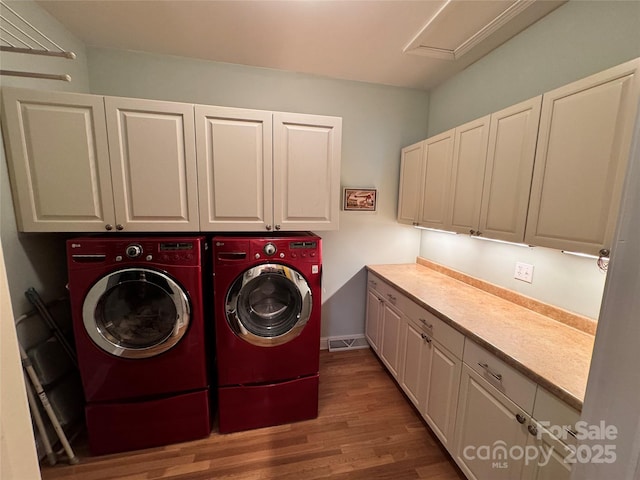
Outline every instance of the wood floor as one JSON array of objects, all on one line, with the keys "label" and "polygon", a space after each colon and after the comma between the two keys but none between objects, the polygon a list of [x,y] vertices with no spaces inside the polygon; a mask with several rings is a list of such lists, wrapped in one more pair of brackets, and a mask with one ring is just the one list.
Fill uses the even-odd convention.
[{"label": "wood floor", "polygon": [[460,480],[465,478],[372,352],[366,349],[344,352],[321,352],[319,417],[313,420],[221,436],[215,431],[206,439],[133,452],[96,457],[91,457],[84,446],[73,444],[81,463],[72,466],[62,462],[55,466],[42,465],[42,479],[121,480],[164,479],[310,480],[322,478],[371,480],[378,479],[407,480],[411,479]]}]

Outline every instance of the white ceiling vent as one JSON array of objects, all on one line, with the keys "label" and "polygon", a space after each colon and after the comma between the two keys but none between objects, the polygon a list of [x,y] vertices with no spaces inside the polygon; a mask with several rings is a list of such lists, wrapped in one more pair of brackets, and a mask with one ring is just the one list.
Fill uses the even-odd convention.
[{"label": "white ceiling vent", "polygon": [[404,53],[419,55],[448,60],[457,60],[472,49],[484,42],[489,43],[494,48],[559,6],[563,1],[525,0],[447,0],[444,4],[404,49]]}]

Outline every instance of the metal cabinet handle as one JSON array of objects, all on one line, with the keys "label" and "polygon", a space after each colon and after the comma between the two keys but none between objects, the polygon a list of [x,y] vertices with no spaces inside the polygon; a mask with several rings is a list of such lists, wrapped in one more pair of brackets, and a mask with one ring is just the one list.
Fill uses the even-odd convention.
[{"label": "metal cabinet handle", "polygon": [[116,230],[121,231],[124,229],[123,225],[119,224],[116,225]]},{"label": "metal cabinet handle", "polygon": [[107,224],[106,226],[105,224],[105,228],[107,231],[111,231],[113,228],[113,226],[111,224]]},{"label": "metal cabinet handle", "polygon": [[519,413],[517,413],[515,417],[519,424],[524,424],[526,420],[526,417],[525,417]]},{"label": "metal cabinet handle", "polygon": [[493,372],[489,367],[487,363],[478,362],[478,365],[483,368],[486,372],[497,380],[502,382],[502,374]]},{"label": "metal cabinet handle", "polygon": [[265,226],[266,230],[270,231],[272,228],[273,227],[269,224],[268,224]]},{"label": "metal cabinet handle", "polygon": [[577,439],[577,436],[578,432],[572,429],[565,426],[564,429],[568,434]]},{"label": "metal cabinet handle", "polygon": [[537,436],[538,432],[537,428],[534,425],[530,424],[529,424],[527,428],[530,434],[534,436]]},{"label": "metal cabinet handle", "polygon": [[430,337],[423,333],[421,333],[421,338],[427,342],[427,343],[431,344],[432,340]]},{"label": "metal cabinet handle", "polygon": [[373,280],[369,280],[369,282],[372,286],[377,287],[377,282]]},{"label": "metal cabinet handle", "polygon": [[282,227],[278,224],[275,225],[275,230],[278,230],[278,232],[281,228]]},{"label": "metal cabinet handle", "polygon": [[391,294],[387,294],[388,298],[393,302],[396,302],[397,298],[396,296],[395,298],[395,296]]},{"label": "metal cabinet handle", "polygon": [[427,322],[427,320],[423,318],[419,318],[420,321],[425,327],[429,329],[433,329],[433,324]]}]

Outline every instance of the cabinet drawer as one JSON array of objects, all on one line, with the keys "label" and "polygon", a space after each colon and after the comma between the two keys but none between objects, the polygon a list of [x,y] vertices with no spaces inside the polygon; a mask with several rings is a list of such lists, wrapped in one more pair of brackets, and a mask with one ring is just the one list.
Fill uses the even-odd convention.
[{"label": "cabinet drawer", "polygon": [[492,385],[503,393],[527,412],[531,414],[533,409],[537,385],[525,376],[472,341],[466,339],[464,347],[464,355],[463,359],[466,364],[488,381]]},{"label": "cabinet drawer", "polygon": [[576,434],[575,424],[580,420],[580,413],[546,390],[541,387],[538,387],[535,399],[535,403],[532,417],[564,442],[568,444],[577,444],[575,436],[568,432],[570,430]]},{"label": "cabinet drawer", "polygon": [[462,358],[464,343],[464,335],[459,332],[413,301],[409,301],[404,307],[403,312],[428,335],[436,340],[459,358]]},{"label": "cabinet drawer", "polygon": [[404,295],[374,274],[370,273],[368,275],[368,288],[373,290],[386,302],[394,306],[404,313],[408,304],[412,302]]}]

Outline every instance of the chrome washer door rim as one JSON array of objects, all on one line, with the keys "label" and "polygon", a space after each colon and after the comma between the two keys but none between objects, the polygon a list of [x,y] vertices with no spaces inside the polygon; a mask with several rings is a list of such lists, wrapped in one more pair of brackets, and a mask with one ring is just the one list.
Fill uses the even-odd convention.
[{"label": "chrome washer door rim", "polygon": [[[153,357],[165,352],[177,344],[185,334],[189,325],[191,312],[188,297],[182,288],[169,276],[159,271],[142,268],[128,268],[113,272],[103,277],[94,284],[88,292],[83,303],[83,322],[85,330],[93,342],[102,350],[112,355],[125,358],[137,359]],[[117,289],[136,282],[146,284],[167,296],[175,309],[175,317],[172,322],[171,329],[160,339],[152,345],[138,347],[125,344],[117,339],[105,326],[105,321],[101,312],[105,298]]]},{"label": "chrome washer door rim", "polygon": [[[225,310],[227,323],[231,329],[238,337],[251,344],[263,347],[277,346],[288,342],[299,336],[311,317],[312,307],[312,292],[307,282],[299,271],[285,265],[272,263],[255,266],[245,271],[233,282],[227,293],[225,303]],[[282,307],[269,313],[253,309],[251,297],[253,287],[264,280],[279,283],[281,288],[289,293],[289,299],[292,304],[280,303]],[[261,326],[251,321],[250,316],[254,316],[259,320],[266,320],[277,319],[282,313],[286,313],[285,320],[278,325]],[[290,312],[284,311],[293,305]]]}]

